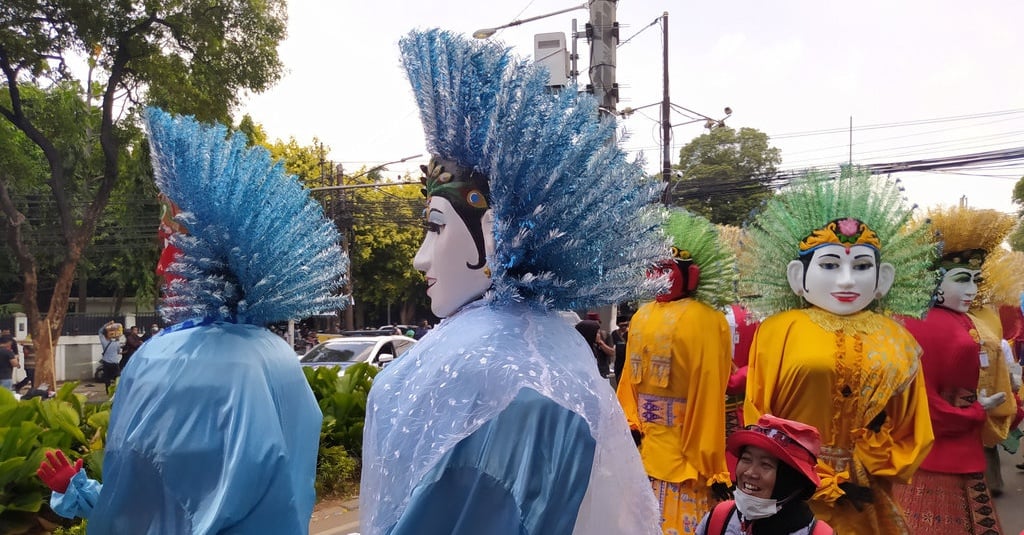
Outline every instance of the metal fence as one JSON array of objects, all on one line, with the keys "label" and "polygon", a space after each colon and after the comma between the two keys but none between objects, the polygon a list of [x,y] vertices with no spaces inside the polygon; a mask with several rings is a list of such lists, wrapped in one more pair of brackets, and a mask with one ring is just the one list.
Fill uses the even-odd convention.
[{"label": "metal fence", "polygon": [[[60,336],[75,335],[96,335],[100,328],[109,321],[125,324],[125,315],[115,315],[104,313],[70,313],[66,316]],[[162,328],[163,323],[158,314],[154,313],[135,314],[135,323],[140,329],[140,334],[145,332],[149,325],[156,324]],[[15,319],[13,315],[0,315],[0,330],[7,329],[14,330],[15,324]]]}]

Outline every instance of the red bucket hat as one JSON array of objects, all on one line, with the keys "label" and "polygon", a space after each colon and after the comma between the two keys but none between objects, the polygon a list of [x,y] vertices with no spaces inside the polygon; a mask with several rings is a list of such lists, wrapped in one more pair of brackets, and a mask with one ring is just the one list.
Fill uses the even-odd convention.
[{"label": "red bucket hat", "polygon": [[738,459],[744,446],[754,446],[767,451],[811,481],[816,486],[820,485],[820,479],[816,472],[815,467],[821,447],[821,442],[818,430],[812,426],[766,414],[760,417],[756,425],[748,425],[745,429],[734,432],[727,441],[727,450]]}]

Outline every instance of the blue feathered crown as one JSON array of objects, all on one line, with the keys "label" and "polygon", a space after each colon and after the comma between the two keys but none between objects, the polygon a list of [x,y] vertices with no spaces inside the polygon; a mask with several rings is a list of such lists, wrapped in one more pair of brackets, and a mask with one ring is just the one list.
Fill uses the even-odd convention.
[{"label": "blue feathered crown", "polygon": [[492,286],[488,297],[494,305],[524,300],[547,308],[582,309],[654,295],[665,286],[665,280],[646,280],[645,270],[663,257],[669,243],[659,229],[665,213],[656,203],[662,189],[662,182],[644,177],[640,161],[628,161],[623,151],[613,143],[615,121],[599,120],[597,101],[571,87],[555,94],[546,87],[548,76],[546,69],[515,57],[507,47],[490,42],[470,41],[461,36],[436,30],[412,32],[400,42],[402,58],[419,108],[428,147],[436,161],[449,161],[466,170],[461,175],[485,177],[488,187],[459,186],[461,190],[485,193],[486,207],[494,211],[495,254],[487,261],[492,270]]},{"label": "blue feathered crown", "polygon": [[182,251],[167,271],[174,276],[159,310],[168,323],[197,318],[263,325],[273,322],[307,317],[318,312],[343,307],[347,299],[332,294],[343,284],[349,261],[339,245],[339,232],[294,176],[287,175],[282,162],[274,163],[265,148],[247,146],[246,137],[221,125],[203,125],[191,117],[172,116],[158,109],[148,108],[145,114],[157,187],[181,210],[176,218],[188,231],[171,237],[171,243]]}]

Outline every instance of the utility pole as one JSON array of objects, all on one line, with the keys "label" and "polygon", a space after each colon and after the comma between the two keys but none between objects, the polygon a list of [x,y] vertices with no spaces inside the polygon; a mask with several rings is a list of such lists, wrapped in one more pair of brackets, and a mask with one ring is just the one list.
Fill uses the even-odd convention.
[{"label": "utility pole", "polygon": [[590,21],[587,25],[587,36],[591,43],[590,75],[591,83],[588,88],[597,99],[601,115],[607,114],[615,115],[618,98],[618,86],[616,82],[616,53],[619,37],[618,24],[616,20],[616,8],[617,0],[592,0],[590,4]]},{"label": "utility pole", "polygon": [[662,14],[663,40],[663,98],[661,104],[662,150],[662,173],[665,186],[662,197],[664,206],[669,206],[671,202],[671,170],[670,147],[671,134],[670,113],[669,68],[668,52],[669,48],[668,21],[668,11]]}]

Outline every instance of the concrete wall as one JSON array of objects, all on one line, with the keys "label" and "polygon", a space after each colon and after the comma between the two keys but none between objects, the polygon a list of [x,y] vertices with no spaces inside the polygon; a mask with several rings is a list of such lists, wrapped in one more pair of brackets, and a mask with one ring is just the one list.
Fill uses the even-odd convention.
[{"label": "concrete wall", "polygon": [[[55,354],[55,373],[57,381],[79,380],[81,381],[92,380],[95,370],[99,367],[98,363],[102,353],[98,332],[84,335],[64,335],[59,338]],[[27,335],[27,317],[22,313],[16,313],[14,334],[18,343],[25,343]],[[135,314],[125,314],[125,322],[124,326],[126,330],[136,324]],[[15,370],[15,382],[24,376],[23,367]],[[23,365],[23,355],[19,356]]]}]

